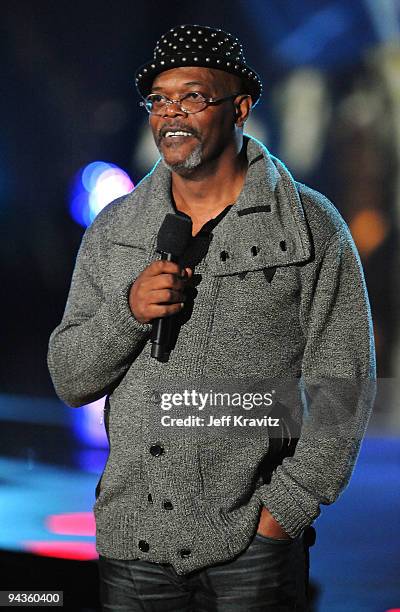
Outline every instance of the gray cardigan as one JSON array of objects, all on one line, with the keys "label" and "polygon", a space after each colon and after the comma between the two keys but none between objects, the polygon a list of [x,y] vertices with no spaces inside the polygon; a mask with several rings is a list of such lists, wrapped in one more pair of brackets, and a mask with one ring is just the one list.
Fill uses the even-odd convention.
[{"label": "gray cardigan", "polygon": [[[170,172],[159,162],[132,192],[107,206],[86,230],[79,250],[63,319],[50,337],[48,364],[57,395],[69,405],[77,407],[106,395],[105,419],[111,450],[96,492],[95,514],[98,553],[120,559],[139,558],[155,562],[172,563],[179,575],[232,558],[246,547],[256,531],[261,508],[264,504],[292,538],[296,537],[320,515],[320,505],[334,502],[349,481],[370,414],[373,396],[359,388],[359,381],[374,380],[375,367],[371,317],[361,264],[349,230],[335,207],[323,195],[295,182],[286,167],[255,139],[246,139],[249,165],[245,185],[236,203],[215,228],[207,254],[195,267],[198,283],[191,311],[184,320],[168,363],[160,363],[150,357],[150,325],[139,323],[130,312],[127,297],[132,282],[155,257],[156,235],[166,212],[174,212],[170,198]],[[340,430],[329,428],[322,434],[315,422],[304,426],[293,455],[269,462],[270,438],[266,427],[248,428],[248,435],[221,434],[221,428],[192,427],[170,428],[161,425],[159,396],[153,391],[218,378],[237,384],[255,379],[297,380],[355,380],[355,391],[347,395],[346,414],[352,413]],[[336,409],[341,386],[333,393],[316,394],[314,414],[329,417]],[[296,404],[306,418],[314,410],[303,389]],[[200,254],[186,253],[183,263],[190,265]]]}]

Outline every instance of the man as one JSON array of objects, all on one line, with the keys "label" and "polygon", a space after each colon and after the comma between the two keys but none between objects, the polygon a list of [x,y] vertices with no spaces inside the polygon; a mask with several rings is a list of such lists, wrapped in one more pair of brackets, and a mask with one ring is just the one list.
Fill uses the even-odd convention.
[{"label": "man", "polygon": [[[87,230],[81,244],[63,319],[50,338],[48,364],[58,396],[71,406],[79,406],[106,395],[105,418],[111,454],[96,490],[95,511],[103,604],[104,610],[217,611],[306,610],[307,552],[303,536],[320,512],[320,505],[333,503],[349,480],[371,410],[371,394],[365,393],[358,383],[374,379],[374,355],[370,311],[361,265],[347,226],[333,205],[322,195],[294,181],[286,167],[255,140],[243,135],[244,124],[261,93],[260,77],[246,64],[239,40],[219,29],[186,25],[171,29],[156,45],[154,59],[137,71],[136,82],[162,160],[132,193],[106,207]],[[294,445],[290,433],[279,438],[261,428],[247,436],[203,436],[203,428],[171,436],[157,417],[161,397],[153,391],[169,389],[171,384],[215,377],[237,383],[258,378],[296,381],[295,406],[311,413]],[[193,236],[179,262],[156,260],[156,237],[167,212],[192,220]],[[153,320],[170,316],[177,334],[164,363],[151,358],[150,335]],[[320,385],[321,379],[356,383],[352,385]],[[307,382],[300,395],[299,378]]]}]

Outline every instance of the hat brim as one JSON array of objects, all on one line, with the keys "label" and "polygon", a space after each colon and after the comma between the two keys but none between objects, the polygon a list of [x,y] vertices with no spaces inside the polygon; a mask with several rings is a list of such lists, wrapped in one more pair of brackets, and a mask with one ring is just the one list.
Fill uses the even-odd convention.
[{"label": "hat brim", "polygon": [[152,84],[156,76],[167,70],[182,67],[203,67],[216,69],[233,74],[239,77],[246,83],[247,91],[242,93],[248,93],[252,98],[252,106],[254,107],[258,102],[262,92],[262,86],[260,77],[255,71],[245,64],[232,60],[196,53],[188,53],[184,55],[180,54],[172,56],[165,56],[161,59],[154,60],[142,65],[135,73],[135,84],[138,91],[142,97],[146,97],[151,91]]}]

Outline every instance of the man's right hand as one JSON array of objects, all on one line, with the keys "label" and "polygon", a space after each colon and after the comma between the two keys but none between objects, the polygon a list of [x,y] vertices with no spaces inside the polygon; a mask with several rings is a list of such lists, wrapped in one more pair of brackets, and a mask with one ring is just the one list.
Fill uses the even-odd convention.
[{"label": "man's right hand", "polygon": [[192,277],[193,271],[189,268],[182,269],[177,263],[163,260],[158,260],[151,263],[137,278],[130,288],[129,297],[129,305],[132,312],[136,319],[141,323],[148,323],[154,319],[173,315],[181,311],[185,297],[184,291],[187,280]]}]

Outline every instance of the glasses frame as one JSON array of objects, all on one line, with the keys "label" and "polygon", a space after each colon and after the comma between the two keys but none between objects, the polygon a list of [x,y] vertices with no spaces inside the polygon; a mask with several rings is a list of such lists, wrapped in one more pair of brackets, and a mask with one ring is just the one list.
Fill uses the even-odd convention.
[{"label": "glasses frame", "polygon": [[[150,94],[145,98],[139,102],[139,106],[144,107],[147,112],[151,115],[162,116],[170,105],[175,104],[179,105],[179,110],[187,114],[196,114],[206,109],[209,105],[213,105],[236,97],[239,95],[249,96],[249,94],[244,94],[240,92],[232,94],[231,95],[218,98],[206,98],[199,92],[195,91],[191,91],[176,99],[171,99],[166,96],[162,94]],[[204,100],[205,106],[198,110],[194,111],[189,111],[182,107],[182,103],[186,97],[194,93],[198,94]],[[165,99],[165,103],[166,105],[161,114],[153,112],[147,106],[146,102],[150,96],[156,96],[156,95],[161,97]]]}]

